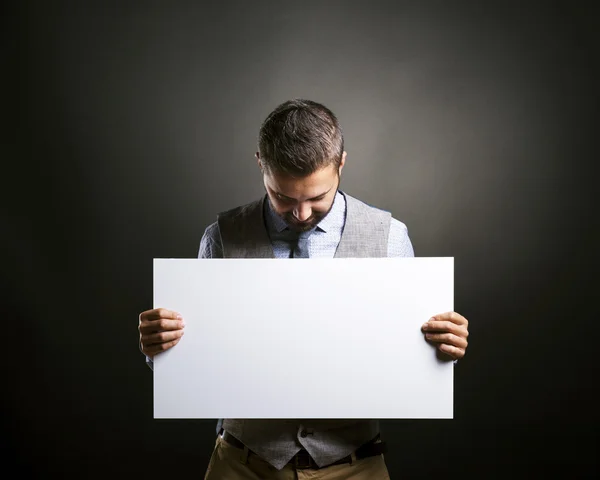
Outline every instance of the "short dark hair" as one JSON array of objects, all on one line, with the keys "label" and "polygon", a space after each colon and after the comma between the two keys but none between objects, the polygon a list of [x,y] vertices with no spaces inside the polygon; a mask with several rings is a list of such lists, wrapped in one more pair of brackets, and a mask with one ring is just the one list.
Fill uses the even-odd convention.
[{"label": "short dark hair", "polygon": [[267,117],[260,128],[258,146],[262,163],[267,171],[286,174],[294,176],[306,176],[332,164],[339,166],[343,152],[343,134],[336,116],[325,106],[310,100],[294,99],[285,102],[276,107]]}]

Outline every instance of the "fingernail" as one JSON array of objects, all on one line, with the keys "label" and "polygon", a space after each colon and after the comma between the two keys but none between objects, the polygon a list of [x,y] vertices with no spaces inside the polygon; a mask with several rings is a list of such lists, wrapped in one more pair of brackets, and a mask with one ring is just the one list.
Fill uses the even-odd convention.
[{"label": "fingernail", "polygon": [[426,334],[425,335],[426,338],[431,338],[432,336],[433,335],[428,333]]},{"label": "fingernail", "polygon": [[181,328],[184,328],[186,325],[185,321],[181,321],[180,326],[181,324]]},{"label": "fingernail", "polygon": [[426,324],[423,324],[422,328],[426,330],[428,327],[428,323],[424,323]]},{"label": "fingernail", "polygon": [[431,317],[429,320],[430,321],[434,321],[437,319],[435,317]]},{"label": "fingernail", "polygon": [[176,318],[180,320],[182,319],[182,318],[181,314],[177,314],[177,317]]}]

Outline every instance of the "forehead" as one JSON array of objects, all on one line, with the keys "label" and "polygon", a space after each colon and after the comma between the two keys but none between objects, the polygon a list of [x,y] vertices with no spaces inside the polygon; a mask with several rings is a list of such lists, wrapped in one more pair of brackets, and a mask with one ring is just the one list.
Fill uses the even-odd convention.
[{"label": "forehead", "polygon": [[337,180],[337,170],[333,164],[304,177],[294,177],[279,173],[265,173],[264,177],[266,186],[273,191],[284,195],[288,197],[300,200],[316,197],[330,190],[335,184]]}]

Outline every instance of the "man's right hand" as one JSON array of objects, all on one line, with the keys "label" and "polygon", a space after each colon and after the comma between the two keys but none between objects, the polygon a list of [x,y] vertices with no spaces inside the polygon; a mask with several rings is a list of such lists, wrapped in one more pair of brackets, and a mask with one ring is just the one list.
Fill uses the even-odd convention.
[{"label": "man's right hand", "polygon": [[177,344],[183,335],[185,323],[179,313],[162,308],[158,308],[142,312],[139,317],[139,324],[138,328],[140,335],[140,344],[142,352],[147,356],[152,359],[155,354],[168,350]]}]

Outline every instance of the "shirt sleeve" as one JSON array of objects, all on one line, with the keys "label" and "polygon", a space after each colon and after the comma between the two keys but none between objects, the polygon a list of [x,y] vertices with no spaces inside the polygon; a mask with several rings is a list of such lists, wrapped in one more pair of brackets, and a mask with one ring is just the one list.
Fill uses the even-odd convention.
[{"label": "shirt sleeve", "polygon": [[414,252],[412,244],[408,235],[407,228],[405,224],[394,218],[391,219],[388,241],[388,257],[414,257]]},{"label": "shirt sleeve", "polygon": [[[146,363],[149,368],[153,371],[153,363],[152,359],[147,356],[145,356],[146,360]],[[141,341],[140,343],[140,352],[141,350]]]},{"label": "shirt sleeve", "polygon": [[150,360],[150,358],[146,356],[146,363],[151,370],[153,371],[153,362],[151,358]]},{"label": "shirt sleeve", "polygon": [[215,222],[207,227],[201,239],[198,255],[198,258],[223,258],[223,250],[218,222]]},{"label": "shirt sleeve", "polygon": [[[198,258],[223,258],[223,250],[219,227],[217,221],[207,227],[201,240],[198,254]],[[219,434],[225,419],[217,419],[216,432],[217,436]]]}]

